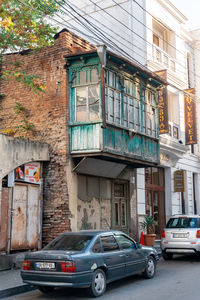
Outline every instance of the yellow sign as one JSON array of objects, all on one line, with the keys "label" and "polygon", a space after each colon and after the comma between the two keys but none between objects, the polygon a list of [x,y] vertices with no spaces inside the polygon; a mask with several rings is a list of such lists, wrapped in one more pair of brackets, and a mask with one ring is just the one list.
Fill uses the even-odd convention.
[{"label": "yellow sign", "polygon": [[185,192],[185,171],[183,170],[177,170],[179,171],[175,171],[174,174],[174,192]]}]

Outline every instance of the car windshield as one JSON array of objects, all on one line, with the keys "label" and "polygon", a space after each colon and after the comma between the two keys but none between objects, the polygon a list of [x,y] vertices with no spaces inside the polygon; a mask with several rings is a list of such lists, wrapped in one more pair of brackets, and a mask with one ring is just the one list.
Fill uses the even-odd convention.
[{"label": "car windshield", "polygon": [[75,251],[81,251],[85,249],[88,245],[93,237],[94,236],[86,235],[60,235],[46,246],[45,248],[44,246],[44,250],[56,250]]},{"label": "car windshield", "polygon": [[179,218],[181,217],[177,218],[171,218],[168,222],[166,228],[196,228],[200,227],[199,222],[199,218],[195,218],[183,217]]}]

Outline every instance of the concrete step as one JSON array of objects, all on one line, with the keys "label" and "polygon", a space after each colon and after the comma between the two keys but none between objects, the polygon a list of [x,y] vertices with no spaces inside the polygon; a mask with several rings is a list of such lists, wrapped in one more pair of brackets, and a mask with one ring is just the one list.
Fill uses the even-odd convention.
[{"label": "concrete step", "polygon": [[20,252],[8,254],[2,253],[0,253],[0,271],[12,269],[20,269],[22,268],[23,260],[24,262],[24,257],[27,252],[27,251],[25,252]]},{"label": "concrete step", "polygon": [[0,271],[8,270],[11,269],[10,262],[10,261],[9,257],[5,254],[0,254]]}]

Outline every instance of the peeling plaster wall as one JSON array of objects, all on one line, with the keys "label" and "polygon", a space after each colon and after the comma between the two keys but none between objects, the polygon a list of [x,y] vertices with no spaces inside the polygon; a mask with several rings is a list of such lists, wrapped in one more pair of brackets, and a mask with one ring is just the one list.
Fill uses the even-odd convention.
[{"label": "peeling plaster wall", "polygon": [[90,229],[103,229],[107,230],[111,228],[111,187],[112,181],[108,179],[89,177],[78,175],[78,184],[79,190],[78,188],[77,215],[77,230]]},{"label": "peeling plaster wall", "polygon": [[67,165],[67,177],[69,196],[69,209],[70,213],[69,215],[71,227],[72,232],[73,231],[77,231],[77,205],[78,197],[77,199],[78,191],[78,177],[76,173],[74,172],[72,172],[73,167],[72,162],[71,160],[68,160]]},{"label": "peeling plaster wall", "polygon": [[78,199],[78,228],[79,230],[88,229],[100,229],[109,230],[111,227],[111,200],[109,199],[102,199],[100,200],[96,198],[91,199],[93,200],[87,202],[80,199]]}]

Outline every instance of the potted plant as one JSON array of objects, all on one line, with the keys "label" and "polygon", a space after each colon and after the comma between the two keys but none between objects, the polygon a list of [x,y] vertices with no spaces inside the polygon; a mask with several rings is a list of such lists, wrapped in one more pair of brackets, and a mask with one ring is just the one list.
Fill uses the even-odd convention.
[{"label": "potted plant", "polygon": [[146,246],[153,246],[155,241],[156,236],[155,231],[155,226],[157,223],[154,219],[153,217],[149,216],[145,216],[143,221],[141,223],[141,227],[146,233],[144,235],[144,242]]}]

